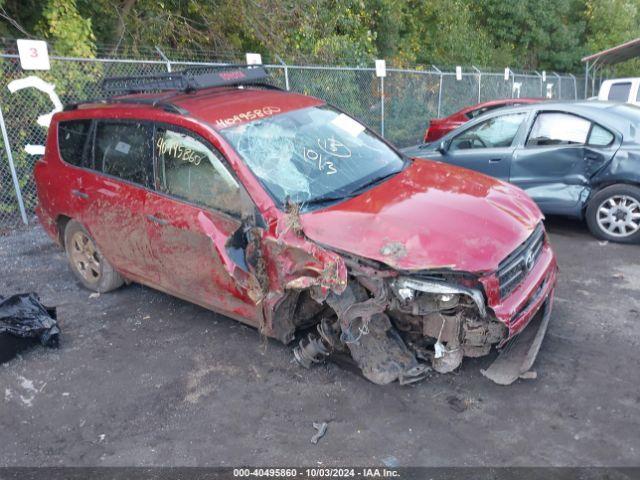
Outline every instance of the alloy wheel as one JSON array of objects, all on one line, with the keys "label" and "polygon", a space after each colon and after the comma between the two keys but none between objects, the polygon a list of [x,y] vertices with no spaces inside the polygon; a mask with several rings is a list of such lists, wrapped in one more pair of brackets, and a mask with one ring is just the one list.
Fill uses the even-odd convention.
[{"label": "alloy wheel", "polygon": [[632,235],[640,229],[640,202],[633,197],[626,195],[614,195],[603,201],[598,208],[596,218],[598,225],[603,231],[612,236],[620,238]]},{"label": "alloy wheel", "polygon": [[97,251],[92,239],[82,232],[79,231],[74,233],[71,239],[71,245],[70,254],[72,263],[78,272],[87,282],[94,283],[99,281],[101,273],[100,259]]}]

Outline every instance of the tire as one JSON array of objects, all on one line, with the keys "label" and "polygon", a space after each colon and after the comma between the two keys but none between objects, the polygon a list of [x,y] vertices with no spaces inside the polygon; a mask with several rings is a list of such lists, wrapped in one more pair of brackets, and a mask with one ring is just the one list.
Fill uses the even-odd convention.
[{"label": "tire", "polygon": [[94,240],[80,223],[74,220],[70,220],[65,227],[64,236],[65,249],[71,270],[84,287],[95,292],[105,293],[118,288],[125,282],[101,253],[95,244]]},{"label": "tire", "polygon": [[598,238],[619,243],[640,243],[640,188],[631,185],[617,184],[605,188],[597,192],[589,202],[586,211],[586,220],[591,233]]}]

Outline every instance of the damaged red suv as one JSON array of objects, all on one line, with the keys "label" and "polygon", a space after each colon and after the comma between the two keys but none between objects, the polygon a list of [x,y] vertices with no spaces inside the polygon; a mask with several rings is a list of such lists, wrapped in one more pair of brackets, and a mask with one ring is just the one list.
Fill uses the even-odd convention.
[{"label": "damaged red suv", "polygon": [[502,352],[484,374],[500,383],[510,383],[533,364],[549,321],[557,268],[537,207],[521,190],[498,180],[446,164],[408,159],[356,120],[316,98],[279,90],[263,83],[267,73],[260,67],[211,72],[188,71],[156,76],[107,79],[103,87],[112,96],[105,100],[74,105],[53,116],[44,157],[34,168],[39,200],[38,216],[47,233],[66,249],[71,269],[83,286],[98,292],[108,292],[127,282],[139,282],[239,320],[287,344],[296,340],[295,358],[305,367],[334,356],[350,357],[369,380],[383,385],[396,380],[406,384],[424,378],[430,369],[444,373],[456,369],[465,357],[486,356],[494,346]]}]

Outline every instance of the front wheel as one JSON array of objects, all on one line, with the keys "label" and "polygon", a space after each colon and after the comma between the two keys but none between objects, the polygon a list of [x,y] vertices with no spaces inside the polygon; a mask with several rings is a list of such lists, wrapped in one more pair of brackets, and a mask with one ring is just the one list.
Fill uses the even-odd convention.
[{"label": "front wheel", "polygon": [[116,289],[123,284],[123,279],[103,256],[95,244],[94,240],[80,223],[71,219],[66,226],[64,234],[66,254],[72,271],[81,283],[88,289],[96,292],[103,293]]},{"label": "front wheel", "polygon": [[623,243],[640,243],[640,188],[631,185],[617,184],[605,188],[595,194],[587,206],[586,215],[587,224],[592,234],[601,239]]}]

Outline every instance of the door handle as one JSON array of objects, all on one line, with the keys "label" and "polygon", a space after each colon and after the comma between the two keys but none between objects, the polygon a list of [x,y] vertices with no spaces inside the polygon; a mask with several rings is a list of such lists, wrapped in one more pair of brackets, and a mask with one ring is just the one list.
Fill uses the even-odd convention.
[{"label": "door handle", "polygon": [[146,215],[147,219],[159,225],[163,226],[168,224],[170,222],[169,221],[155,216],[150,214]]},{"label": "door handle", "polygon": [[86,193],[76,189],[74,189],[71,191],[72,195],[73,195],[79,198],[86,199],[90,198],[88,197],[90,196]]},{"label": "door handle", "polygon": [[493,158],[489,160],[489,163],[498,163],[503,159],[501,158]]}]

